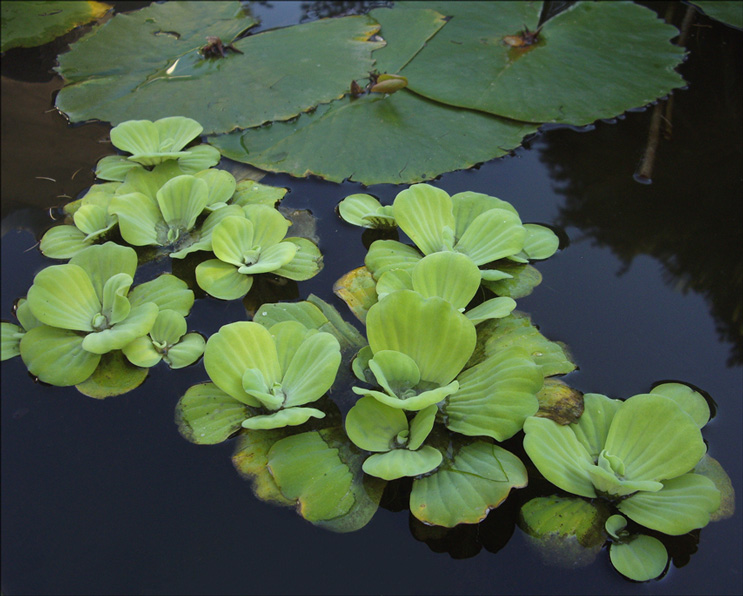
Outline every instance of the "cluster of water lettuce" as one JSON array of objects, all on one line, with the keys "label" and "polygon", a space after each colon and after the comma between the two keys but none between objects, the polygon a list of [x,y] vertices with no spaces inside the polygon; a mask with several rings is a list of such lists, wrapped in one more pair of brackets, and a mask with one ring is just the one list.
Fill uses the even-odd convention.
[{"label": "cluster of water lettuce", "polygon": [[196,270],[197,284],[206,292],[220,299],[240,299],[251,289],[254,275],[268,272],[294,280],[307,280],[320,270],[322,257],[316,245],[304,238],[285,238],[290,224],[272,205],[284,194],[255,190],[261,186],[249,179],[238,184],[229,172],[213,168],[220,160],[220,152],[206,143],[183,149],[203,132],[201,125],[188,117],[168,117],[153,122],[146,120],[127,121],[111,129],[111,140],[115,147],[132,155],[105,156],[97,165],[96,177],[109,182],[94,185],[82,198],[67,205],[64,210],[73,218],[71,224],[52,227],[41,239],[41,251],[51,258],[70,258],[87,246],[109,235],[116,229],[124,243],[138,247],[155,247],[178,259],[198,251],[212,251],[215,257],[200,264]]},{"label": "cluster of water lettuce", "polygon": [[[246,180],[238,184],[229,172],[213,168],[221,158],[217,150],[206,144],[185,148],[202,133],[201,125],[187,117],[169,117],[153,122],[142,120],[125,122],[111,129],[112,144],[131,155],[106,156],[97,164],[96,176],[105,182],[93,185],[83,197],[64,207],[72,222],[50,228],[41,239],[41,251],[50,258],[70,259],[68,264],[48,267],[37,275],[26,299],[19,300],[16,312],[19,324],[2,323],[2,360],[20,355],[30,372],[44,382],[59,386],[77,385],[82,392],[99,396],[128,391],[143,381],[147,371],[117,386],[100,389],[105,377],[124,379],[128,363],[142,370],[165,360],[173,369],[186,366],[201,358],[206,341],[197,333],[187,333],[185,318],[194,302],[194,294],[182,280],[167,274],[130,290],[138,263],[137,251],[113,241],[137,247],[152,247],[180,259],[197,251],[212,251],[215,258],[201,262],[195,270],[196,283],[209,294],[222,299],[242,298],[250,289],[254,275],[267,272],[295,280],[308,279],[321,270],[322,258],[317,245],[304,238],[285,238],[290,223],[272,206],[287,192]],[[127,362],[115,357],[102,358],[113,353],[123,355]]]},{"label": "cluster of water lettuce", "polygon": [[[229,173],[211,167],[220,159],[207,144],[184,149],[202,130],[188,118],[126,122],[112,129],[113,144],[132,155],[103,158],[96,169],[101,182],[65,209],[74,223],[52,228],[41,241],[45,255],[71,261],[41,270],[16,312],[20,325],[2,324],[2,359],[20,355],[32,374],[53,385],[77,385],[82,392],[98,397],[134,388],[145,376],[103,393],[104,378],[147,369],[164,359],[174,369],[192,364],[203,354],[209,381],[191,387],[176,405],[176,421],[183,436],[198,444],[213,444],[237,436],[234,464],[264,500],[297,507],[304,518],[339,532],[364,526],[376,511],[386,482],[411,477],[410,512],[423,523],[446,527],[479,522],[529,479],[523,461],[499,444],[524,431],[524,449],[540,473],[556,487],[586,498],[604,498],[606,516],[591,502],[572,503],[574,527],[564,520],[558,531],[574,536],[586,524],[601,546],[609,539],[612,564],[627,577],[642,581],[662,574],[668,558],[660,540],[627,528],[627,520],[658,532],[680,535],[720,517],[720,487],[703,472],[711,465],[699,430],[710,417],[704,398],[685,386],[670,383],[624,401],[588,393],[574,404],[578,412],[566,420],[555,415],[561,389],[550,377],[576,368],[562,345],[545,339],[524,315],[515,311],[515,298],[528,294],[542,279],[528,261],[550,257],[560,242],[549,227],[522,223],[513,205],[482,193],[465,192],[452,195],[423,183],[400,192],[389,207],[369,195],[351,195],[338,206],[344,220],[364,227],[401,228],[414,246],[384,238],[371,243],[364,265],[339,279],[334,289],[366,327],[365,338],[320,299],[262,305],[251,321],[227,323],[208,340],[187,331],[186,319],[195,299],[186,283],[168,273],[132,288],[138,258],[135,249],[110,242],[115,238],[137,247],[151,246],[179,259],[199,250],[215,254],[195,268],[196,283],[209,294],[222,299],[240,299],[250,290],[254,274],[268,273],[302,281],[321,268],[320,250],[306,238],[285,238],[290,224],[273,206],[283,193],[248,180],[238,184]],[[565,507],[563,496],[531,499],[521,511],[526,530],[533,536],[551,536],[554,507]],[[344,394],[361,396],[344,416],[324,394],[343,385],[344,360],[355,376]]]},{"label": "cluster of water lettuce", "polygon": [[16,312],[20,325],[4,322],[2,329],[2,360],[19,354],[30,372],[41,381],[58,386],[82,385],[95,374],[102,362],[102,357],[119,349],[133,365],[148,368],[164,360],[173,368],[182,368],[200,359],[205,341],[198,333],[187,333],[185,320],[194,302],[194,294],[183,281],[167,273],[132,288],[137,262],[136,252],[131,248],[108,242],[102,245],[90,246],[78,252],[67,264],[50,266],[37,273],[26,298],[19,301]]}]

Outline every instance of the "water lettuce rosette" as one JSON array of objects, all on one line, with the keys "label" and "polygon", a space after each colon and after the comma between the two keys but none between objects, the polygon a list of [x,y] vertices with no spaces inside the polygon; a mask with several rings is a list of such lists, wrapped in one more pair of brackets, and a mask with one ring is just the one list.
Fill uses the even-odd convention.
[{"label": "water lettuce rosette", "polygon": [[423,444],[433,428],[438,409],[435,404],[422,408],[409,422],[404,410],[388,406],[378,401],[371,396],[364,396],[348,412],[345,423],[346,432],[350,440],[360,448],[373,453],[364,460],[362,468],[365,473],[386,480],[392,480],[406,476],[413,477],[430,472],[441,463],[443,456],[435,447]]},{"label": "water lettuce rosette", "polygon": [[[322,266],[322,256],[316,245],[306,238],[286,237],[290,222],[275,209],[265,205],[249,204],[242,207],[242,215],[223,217],[213,229],[211,236],[212,249],[216,257],[203,262],[196,267],[196,279],[199,286],[213,297],[228,300],[243,298],[252,287],[254,275],[268,273],[299,281],[309,279],[318,273]],[[219,215],[225,208],[216,210],[212,215]]]},{"label": "water lettuce rosette", "polygon": [[442,401],[460,387],[455,379],[470,357],[476,345],[476,333],[474,324],[444,299],[435,296],[427,298],[411,290],[401,290],[391,294],[370,308],[366,321],[369,346],[361,350],[354,362],[354,371],[360,380],[366,380],[365,369],[369,369],[380,389],[367,389],[354,386],[353,391],[360,395],[368,395],[393,408],[417,411]]},{"label": "water lettuce rosette", "polygon": [[392,229],[397,227],[392,206],[384,206],[374,197],[368,194],[362,193],[358,193],[349,196],[344,199],[338,204],[337,209],[339,216],[348,223],[361,227],[375,229]]},{"label": "water lettuce rosette", "polygon": [[43,236],[40,243],[40,249],[45,256],[57,259],[69,259],[81,250],[99,240],[116,226],[118,222],[116,215],[109,210],[110,203],[121,185],[118,181],[93,185],[83,197],[66,205],[63,210],[72,216],[73,224],[65,224],[52,227]]},{"label": "water lettuce rosette", "polygon": [[78,253],[66,264],[47,267],[37,274],[28,293],[27,302],[32,314],[41,324],[27,331],[20,342],[21,357],[31,373],[43,381],[55,385],[75,385],[87,379],[97,367],[102,354],[120,349],[136,339],[149,333],[159,313],[159,306],[152,301],[134,305],[127,299],[137,265],[137,256],[133,249],[109,243],[89,247]]},{"label": "water lettuce rosette", "polygon": [[184,316],[174,310],[166,309],[160,311],[150,332],[145,336],[139,337],[122,348],[124,354],[130,362],[138,366],[148,368],[153,366],[163,360],[173,369],[182,368],[194,363],[203,353],[205,345],[205,340],[200,334],[193,332],[187,334],[187,324]]},{"label": "water lettuce rosette", "polygon": [[[482,280],[495,281],[512,277],[510,273],[490,264],[503,259],[518,263],[527,263],[529,259],[545,259],[557,250],[559,243],[557,236],[548,228],[534,224],[522,224],[517,211],[510,203],[488,195],[468,191],[451,196],[442,190],[427,184],[415,184],[397,195],[393,204],[394,219],[423,255],[446,251],[464,254],[479,268]],[[379,240],[372,244],[364,262],[377,279],[386,271],[399,268],[410,269],[421,256],[417,250],[393,240]]]},{"label": "water lettuce rosette", "polygon": [[225,325],[207,341],[204,357],[204,365],[212,382],[192,387],[180,400],[177,407],[177,419],[182,435],[196,443],[216,443],[222,441],[241,428],[252,429],[270,429],[300,425],[312,418],[322,418],[326,415],[319,409],[305,406],[323,396],[333,385],[341,361],[340,346],[337,339],[329,333],[309,329],[295,321],[285,321],[272,326],[270,330],[255,322],[238,322]]},{"label": "water lettuce rosette", "polygon": [[656,386],[652,393],[636,395],[624,401],[614,400],[600,394],[585,394],[584,399],[584,412],[578,422],[563,426],[547,418],[529,417],[524,424],[524,448],[542,475],[553,484],[571,493],[591,498],[601,496],[615,502],[619,511],[641,525],[672,535],[679,535],[706,525],[720,504],[720,492],[711,480],[693,471],[707,451],[700,430],[710,416],[704,398],[696,392],[680,392],[674,384]]},{"label": "water lettuce rosette", "polygon": [[123,122],[112,129],[110,135],[112,144],[117,148],[132,155],[126,156],[108,156],[99,161],[95,175],[100,179],[112,181],[123,181],[125,176],[133,170],[142,169],[170,161],[176,161],[181,169],[188,173],[194,173],[208,168],[219,162],[220,155],[218,150],[208,145],[201,145],[184,150],[187,145],[201,134],[203,127],[193,119],[179,116],[161,118],[153,122],[148,120],[132,120]]}]

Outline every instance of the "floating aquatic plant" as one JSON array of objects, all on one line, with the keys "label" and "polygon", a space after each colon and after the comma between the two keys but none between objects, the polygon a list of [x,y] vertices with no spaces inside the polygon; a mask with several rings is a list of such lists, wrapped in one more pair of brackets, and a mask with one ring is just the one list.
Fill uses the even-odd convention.
[{"label": "floating aquatic plant", "polygon": [[354,386],[353,391],[360,395],[368,395],[393,408],[417,411],[438,403],[459,388],[459,383],[454,380],[466,363],[475,347],[476,333],[473,323],[442,298],[434,297],[426,298],[411,290],[401,290],[388,296],[370,309],[367,319],[367,336],[370,346],[362,351],[354,362],[354,370],[360,380],[367,380],[363,369],[369,369],[380,389],[367,389]]},{"label": "floating aquatic plant", "polygon": [[122,348],[123,353],[131,363],[141,367],[151,367],[163,360],[173,369],[181,368],[194,363],[204,353],[205,341],[199,333],[187,333],[187,324],[184,316],[175,311],[167,309],[159,312],[154,324],[147,336],[143,336],[136,339]]},{"label": "floating aquatic plant", "polygon": [[406,476],[412,477],[430,472],[440,464],[443,458],[441,453],[434,447],[423,444],[433,427],[438,409],[435,404],[426,407],[418,411],[410,422],[403,410],[385,405],[369,395],[358,400],[348,413],[345,422],[346,431],[352,442],[362,449],[373,452],[364,462],[363,469],[365,473],[387,480],[392,480]]},{"label": "floating aquatic plant", "polygon": [[205,368],[212,382],[191,387],[177,405],[177,417],[181,434],[196,443],[209,443],[220,442],[241,428],[252,429],[268,429],[300,425],[312,418],[323,418],[326,414],[319,409],[304,406],[319,399],[329,390],[335,380],[341,359],[339,343],[331,334],[308,329],[296,321],[286,321],[275,325],[269,330],[255,322],[239,322],[225,325],[207,341],[204,357]]},{"label": "floating aquatic plant", "polygon": [[185,284],[172,276],[163,276],[130,292],[138,259],[133,249],[110,243],[91,246],[77,253],[68,264],[47,267],[37,274],[24,302],[19,305],[19,317],[25,332],[20,338],[19,349],[21,357],[31,373],[43,381],[55,385],[77,385],[87,380],[97,369],[103,355],[122,349],[151,332],[162,307],[171,306],[186,315],[193,303],[193,293],[185,288]]},{"label": "floating aquatic plant", "polygon": [[610,560],[615,569],[630,579],[641,582],[656,578],[664,572],[668,562],[668,553],[662,542],[654,537],[642,534],[632,534],[626,530],[627,520],[621,515],[613,515],[606,520],[605,528],[611,539],[611,544],[609,548]]},{"label": "floating aquatic plant", "polygon": [[[243,207],[244,216],[225,216],[213,229],[211,243],[216,259],[209,259],[196,267],[196,278],[199,286],[214,297],[229,300],[241,298],[251,289],[254,275],[268,273],[295,280],[306,280],[317,274],[322,267],[322,256],[316,245],[306,238],[292,237],[286,239],[286,234],[291,223],[273,208],[257,204]],[[212,215],[219,215],[224,209],[215,211]]]},{"label": "floating aquatic plant", "polygon": [[337,204],[338,213],[343,220],[353,225],[367,228],[378,229],[387,229],[396,228],[397,224],[394,218],[393,209],[391,206],[384,206],[374,197],[370,195],[362,193],[350,195]]},{"label": "floating aquatic plant", "polygon": [[571,493],[591,498],[601,496],[615,503],[620,512],[645,527],[673,535],[679,535],[706,525],[720,505],[720,492],[711,480],[693,471],[707,450],[699,430],[710,416],[704,398],[697,393],[680,392],[674,384],[657,386],[652,393],[636,395],[624,401],[614,400],[600,394],[585,394],[584,399],[585,409],[578,422],[563,426],[547,418],[530,417],[524,424],[524,449],[545,478],[557,486]]},{"label": "floating aquatic plant", "polygon": [[[427,184],[416,184],[398,194],[393,204],[394,218],[424,256],[444,251],[464,254],[478,267],[482,280],[493,281],[511,278],[512,274],[498,267],[497,261],[525,263],[530,259],[546,259],[557,250],[559,242],[555,234],[547,228],[531,224],[523,225],[516,210],[506,201],[480,193],[468,192],[459,193],[451,197],[444,191]],[[387,271],[395,269],[410,270],[422,256],[413,248],[393,240],[381,240],[373,243],[366,257],[365,264],[377,280]]]},{"label": "floating aquatic plant", "polygon": [[131,154],[127,156],[108,156],[99,161],[96,170],[96,176],[100,179],[112,181],[123,181],[125,176],[131,171],[153,166],[170,161],[175,161],[184,173],[195,173],[217,164],[220,158],[218,150],[205,144],[187,149],[185,147],[202,133],[203,127],[193,119],[180,116],[173,116],[160,119],[154,122],[147,120],[128,120],[114,127],[110,134],[112,144],[117,148]]}]

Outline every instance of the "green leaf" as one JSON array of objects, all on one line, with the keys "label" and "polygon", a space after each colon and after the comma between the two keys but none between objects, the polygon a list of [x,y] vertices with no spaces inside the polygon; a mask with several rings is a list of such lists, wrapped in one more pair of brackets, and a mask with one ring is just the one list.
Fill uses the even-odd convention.
[{"label": "green leaf", "polygon": [[550,228],[536,224],[527,223],[523,225],[527,232],[523,250],[527,257],[531,260],[537,259],[538,260],[546,259],[555,254],[559,247],[559,238]]},{"label": "green leaf", "polygon": [[282,387],[286,395],[285,407],[297,406],[315,401],[324,395],[334,383],[341,361],[340,345],[337,339],[329,333],[321,332],[308,336],[298,347],[283,375]]},{"label": "green leaf", "polygon": [[372,274],[374,278],[378,280],[384,273],[391,270],[400,269],[410,272],[417,262],[421,260],[422,256],[419,251],[412,247],[393,240],[376,240],[370,247],[365,258],[365,265]]},{"label": "green leaf", "polygon": [[[380,183],[408,184],[432,179],[444,172],[469,168],[478,163],[502,156],[521,144],[523,137],[536,131],[536,126],[470,110],[464,110],[431,101],[403,89],[389,95],[373,93],[356,98],[348,97],[319,107],[313,112],[287,123],[274,122],[270,127],[253,128],[209,139],[228,158],[249,163],[264,170],[284,172],[301,177],[314,174],[335,182],[348,179],[368,186]],[[376,68],[383,70],[393,69],[408,61],[440,24],[440,18],[429,11],[409,11],[379,9],[383,36],[387,45],[373,54],[381,59]],[[341,144],[345,147],[340,155],[335,148]],[[349,138],[359,140],[353,143],[345,142]]]},{"label": "green leaf", "polygon": [[388,452],[394,445],[395,439],[400,433],[409,430],[408,422],[404,412],[399,409],[392,408],[381,403],[369,395],[358,400],[354,406],[350,409],[346,417],[345,424],[346,433],[351,441],[360,448],[372,452]]},{"label": "green leaf", "polygon": [[612,399],[600,394],[588,393],[583,395],[583,412],[578,421],[570,426],[579,442],[584,446],[594,461],[598,459],[599,455],[604,448],[611,424],[615,414],[624,403],[620,400]]},{"label": "green leaf", "polygon": [[523,445],[527,454],[539,471],[549,482],[566,491],[578,495],[591,498],[597,497],[588,471],[593,465],[593,459],[571,429],[546,418],[531,417],[526,419],[524,426],[525,435]]},{"label": "green leaf", "polygon": [[291,243],[295,245],[296,249],[292,260],[273,270],[273,274],[297,281],[304,281],[313,277],[323,269],[323,258],[318,247],[310,240],[306,238],[296,237],[287,237],[282,244]]},{"label": "green leaf", "polygon": [[536,395],[544,381],[538,367],[525,351],[517,348],[511,348],[502,351],[460,374],[458,378],[460,388],[447,398],[443,411],[446,417],[446,425],[450,430],[471,436],[488,436],[500,441],[508,439],[522,429],[525,420],[537,412],[539,405]]},{"label": "green leaf", "polygon": [[391,350],[380,350],[368,361],[367,365],[371,370],[380,386],[392,396],[402,397],[398,395],[416,386],[421,380],[419,368],[413,359],[404,353]]},{"label": "green leaf", "polygon": [[615,569],[628,578],[640,582],[647,581],[660,576],[664,571],[668,563],[668,554],[664,545],[656,538],[644,535],[635,535],[626,541],[612,544],[609,551],[611,562]]},{"label": "green leaf", "polygon": [[526,233],[519,216],[506,209],[492,209],[477,216],[466,229],[454,249],[465,254],[477,265],[483,265],[502,258],[509,257],[518,253],[524,245]]},{"label": "green leaf", "polygon": [[417,412],[410,424],[410,433],[407,448],[411,450],[417,450],[421,446],[432,430],[438,413],[438,409],[434,404]]},{"label": "green leaf", "polygon": [[471,322],[476,325],[486,320],[503,318],[509,315],[516,307],[516,302],[512,298],[506,297],[498,297],[486,301],[464,313]]},{"label": "green leaf", "polygon": [[86,350],[98,354],[104,354],[114,350],[119,350],[137,338],[148,334],[154,324],[159,312],[158,306],[153,303],[146,303],[131,309],[126,319],[100,331],[92,332],[85,336],[81,346]]},{"label": "green leaf", "polygon": [[204,366],[210,378],[218,387],[237,400],[249,406],[260,407],[261,403],[243,390],[243,375],[247,369],[253,368],[260,370],[268,387],[281,380],[281,372],[275,344],[269,331],[257,323],[249,322],[236,322],[225,325],[207,341],[204,357]]},{"label": "green leaf", "polygon": [[138,261],[136,252],[130,247],[123,246],[110,242],[100,245],[93,245],[78,253],[70,259],[69,263],[79,266],[85,270],[92,283],[99,301],[103,301],[103,289],[108,279],[120,273],[125,273],[134,279]]},{"label": "green leaf", "polygon": [[252,276],[240,274],[235,266],[217,259],[210,259],[199,264],[195,269],[197,283],[202,289],[214,297],[226,300],[234,300],[244,297],[252,286],[253,280]]},{"label": "green leaf", "polygon": [[138,285],[131,290],[128,297],[130,302],[133,307],[149,302],[154,302],[161,310],[172,310],[184,317],[188,315],[194,303],[194,296],[193,292],[184,281],[171,274],[162,274],[152,280]]},{"label": "green leaf", "polygon": [[273,207],[280,201],[281,201],[287,192],[287,188],[279,188],[262,184],[250,179],[240,181],[237,185],[233,198],[233,202],[238,205],[259,204],[265,205],[269,207]]},{"label": "green leaf", "polygon": [[177,403],[175,411],[175,421],[182,436],[193,443],[202,444],[215,444],[224,441],[241,428],[240,423],[250,415],[250,410],[246,405],[236,400],[212,383],[202,383],[189,388]]},{"label": "green leaf", "polygon": [[690,3],[701,9],[708,17],[721,22],[729,26],[740,30],[743,29],[743,3],[738,1],[700,0],[696,0]]},{"label": "green leaf", "polygon": [[14,357],[20,355],[20,341],[25,333],[24,329],[17,325],[3,321],[0,325],[1,332],[0,355],[0,362]]},{"label": "green leaf", "polygon": [[367,318],[367,338],[374,354],[382,350],[394,350],[410,356],[418,366],[422,381],[443,385],[449,384],[462,369],[472,353],[476,340],[476,332],[473,324],[444,300],[436,297],[424,298],[413,291],[403,290],[388,296],[370,309]]},{"label": "green leaf", "polygon": [[242,421],[242,427],[247,429],[256,430],[262,430],[280,428],[287,426],[298,426],[303,424],[311,418],[325,418],[325,413],[315,408],[295,407],[282,409],[270,414],[253,416]]},{"label": "green leaf", "polygon": [[541,283],[542,279],[541,273],[531,265],[515,263],[501,260],[493,269],[480,269],[483,277],[483,285],[499,296],[506,296],[516,299],[530,295],[535,287]]},{"label": "green leaf", "polygon": [[138,338],[121,348],[122,351],[128,360],[136,366],[147,368],[153,367],[161,361],[163,356],[155,347],[149,336],[143,336]]},{"label": "green leaf", "polygon": [[684,81],[674,70],[683,59],[683,49],[669,43],[678,33],[677,29],[661,21],[652,10],[633,3],[610,3],[578,2],[543,23],[534,44],[515,47],[507,42],[516,41],[523,29],[536,30],[541,8],[541,3],[434,2],[426,5],[414,4],[414,8],[429,7],[453,18],[400,73],[408,78],[408,89],[440,102],[528,122],[559,122],[581,126],[602,118],[613,118],[629,109],[645,105],[684,85]]},{"label": "green leaf", "polygon": [[627,399],[614,415],[605,444],[606,451],[623,461],[625,469],[623,476],[630,480],[648,480],[659,481],[675,477],[690,471],[707,451],[697,424],[673,401],[661,395],[649,394],[640,394]]},{"label": "green leaf", "polygon": [[120,273],[109,278],[106,282],[103,289],[101,314],[106,317],[109,323],[114,324],[119,323],[127,318],[131,310],[131,305],[127,297],[127,295],[133,281],[132,277],[125,273]]},{"label": "green leaf", "polygon": [[58,386],[69,386],[78,384],[84,381],[93,374],[101,359],[100,355],[90,353],[82,348],[83,337],[72,331],[65,329],[60,329],[43,325],[29,330],[22,338],[20,344],[20,355],[29,372],[44,382]]},{"label": "green leaf", "polygon": [[367,194],[360,193],[349,195],[337,205],[337,211],[340,217],[345,221],[350,224],[366,228],[395,228],[396,224],[393,216],[389,216],[383,215],[383,207],[377,198]]},{"label": "green leaf", "polygon": [[692,418],[700,429],[706,425],[710,418],[710,409],[708,403],[702,395],[687,385],[680,383],[663,383],[653,388],[650,392],[652,394],[659,394],[672,399]]},{"label": "green leaf", "polygon": [[101,304],[89,277],[85,270],[75,264],[51,266],[41,270],[36,276],[27,296],[29,305],[35,317],[44,324],[54,327],[80,331],[92,331],[92,320],[101,310]]},{"label": "green leaf", "polygon": [[194,174],[195,178],[203,180],[207,184],[208,196],[206,208],[210,210],[225,206],[234,195],[237,185],[236,181],[233,175],[224,170],[209,168]]},{"label": "green leaf", "polygon": [[410,509],[414,516],[422,522],[451,528],[459,523],[477,523],[485,518],[490,510],[496,508],[506,499],[512,488],[524,487],[527,483],[526,469],[518,458],[506,450],[485,441],[477,441],[459,449],[451,459],[447,457],[436,472],[426,477],[414,480],[410,500]]},{"label": "green leaf", "polygon": [[110,212],[117,216],[122,237],[128,243],[135,246],[157,245],[161,244],[158,232],[158,225],[163,219],[159,208],[155,200],[140,192],[132,192],[115,196],[111,201]]},{"label": "green leaf", "polygon": [[76,385],[76,390],[85,395],[97,399],[104,399],[108,397],[122,395],[139,387],[144,381],[148,374],[148,369],[135,366],[128,361],[119,349],[102,355],[98,366],[90,377]]},{"label": "green leaf", "polygon": [[415,184],[397,194],[393,204],[394,215],[399,226],[425,255],[443,250],[452,250],[453,246],[455,225],[451,198],[445,191],[428,184]]},{"label": "green leaf", "polygon": [[[208,133],[251,127],[275,120],[286,120],[317,105],[341,97],[348,89],[351,80],[365,76],[372,68],[371,52],[381,44],[367,41],[380,27],[367,16],[325,19],[296,26],[276,29],[235,40],[238,35],[255,23],[237,2],[225,2],[217,5],[201,2],[177,2],[153,5],[129,14],[118,14],[104,26],[72,45],[70,51],[60,57],[58,70],[67,83],[58,96],[56,104],[73,122],[95,118],[116,124],[134,118],[155,119],[176,114],[197,119]],[[219,37],[226,47],[232,42],[239,52],[228,51],[225,58],[205,58],[199,52],[208,36]],[[118,65],[112,70],[98,60],[105,53],[108,64]],[[223,106],[218,109],[203,109],[206,105]]]},{"label": "green leaf", "polygon": [[209,195],[208,187],[204,180],[188,175],[174,177],[164,184],[157,192],[156,197],[163,219],[171,229],[183,231],[191,230],[194,226],[197,218],[205,208]]},{"label": "green leaf", "polygon": [[465,255],[452,252],[442,252],[427,255],[416,264],[412,272],[412,289],[426,297],[437,296],[442,298],[459,310],[463,310],[475,295],[480,286],[481,277],[477,266]]},{"label": "green leaf", "polygon": [[46,231],[40,242],[40,250],[46,257],[57,259],[69,259],[83,249],[91,244],[92,240],[87,239],[86,234],[73,225],[60,225],[51,228]]},{"label": "green leaf", "polygon": [[710,520],[710,515],[718,509],[721,501],[720,492],[709,478],[698,474],[690,473],[663,482],[663,488],[656,492],[639,492],[622,501],[617,504],[618,509],[636,522],[649,528],[674,536],[684,534],[692,530],[706,526]]},{"label": "green leaf", "polygon": [[350,490],[353,479],[353,474],[347,465],[340,459],[338,449],[331,447],[319,432],[307,432],[278,440],[268,452],[268,466],[283,496],[298,503],[300,515],[309,521],[314,522],[336,518],[348,512],[354,503],[354,497]]},{"label": "green leaf", "polygon": [[104,157],[97,162],[95,173],[96,178],[102,180],[122,182],[130,171],[136,169],[142,169],[141,165],[135,162],[129,160],[126,156],[120,155],[113,155]]},{"label": "green leaf", "polygon": [[45,44],[81,25],[100,18],[110,10],[111,6],[104,3],[92,1],[26,1],[4,3],[2,7],[2,41],[0,51],[4,52],[15,47],[33,47]]},{"label": "green leaf", "polygon": [[364,461],[363,468],[365,473],[388,481],[404,477],[413,477],[430,472],[439,466],[443,458],[441,452],[430,446],[425,446],[415,451],[404,449],[397,449],[383,453],[377,453],[370,456]]}]

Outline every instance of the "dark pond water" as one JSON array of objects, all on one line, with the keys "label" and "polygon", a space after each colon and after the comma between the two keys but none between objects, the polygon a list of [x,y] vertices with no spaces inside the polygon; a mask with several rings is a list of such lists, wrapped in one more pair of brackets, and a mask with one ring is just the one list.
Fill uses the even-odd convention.
[{"label": "dark pond water", "polygon": [[[735,516],[673,542],[674,563],[663,580],[632,584],[611,569],[606,550],[588,567],[571,570],[543,566],[513,523],[518,496],[479,525],[437,534],[414,522],[390,500],[363,530],[343,536],[315,528],[291,511],[259,502],[229,462],[233,445],[194,446],[180,437],[172,420],[175,403],[190,385],[207,379],[202,364],[176,373],[157,366],[142,387],[128,394],[98,402],[70,389],[34,384],[18,357],[2,364],[2,594],[230,594],[234,593],[513,594],[738,594],[743,592],[741,519],[743,386],[743,275],[742,34],[700,17],[688,43],[691,54],[682,70],[690,85],[674,95],[673,138],[662,141],[650,186],[632,179],[647,142],[650,111],[638,111],[584,131],[549,128],[513,155],[471,171],[446,174],[434,183],[451,193],[475,189],[513,202],[525,220],[563,227],[571,244],[539,267],[545,279],[532,295],[518,302],[549,338],[567,342],[580,368],[565,379],[576,388],[621,398],[647,391],[656,380],[684,380],[708,392],[717,403],[717,415],[704,430],[710,453],[723,464],[738,491]],[[60,81],[45,73],[64,44],[7,53],[2,58],[2,319],[10,319],[14,299],[25,294],[38,270],[49,264],[34,245],[50,224],[48,209],[76,195],[92,182],[91,165],[112,150],[102,123],[71,128],[50,108]],[[299,300],[313,292],[347,313],[330,288],[344,272],[361,265],[365,251],[359,231],[336,218],[332,207],[361,186],[269,175],[262,182],[291,189],[284,204],[314,212],[326,265],[320,276],[298,285]],[[247,318],[242,303],[198,299],[188,326],[209,335],[228,322]],[[287,25],[325,10],[334,3],[259,3],[255,8],[268,26]],[[379,185],[368,190],[389,203],[400,188]]]}]

